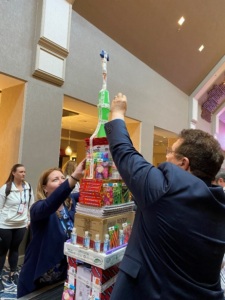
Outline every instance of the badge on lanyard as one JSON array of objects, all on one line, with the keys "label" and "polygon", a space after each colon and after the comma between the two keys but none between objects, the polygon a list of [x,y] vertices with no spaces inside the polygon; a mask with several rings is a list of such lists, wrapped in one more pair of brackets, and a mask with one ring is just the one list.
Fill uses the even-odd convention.
[{"label": "badge on lanyard", "polygon": [[18,210],[18,214],[23,214],[25,206],[25,204],[24,203],[20,203]]},{"label": "badge on lanyard", "polygon": [[22,198],[22,193],[21,196],[21,203],[19,205],[18,210],[18,214],[23,214],[26,204],[26,195],[25,184],[23,184],[24,199],[24,204]]}]

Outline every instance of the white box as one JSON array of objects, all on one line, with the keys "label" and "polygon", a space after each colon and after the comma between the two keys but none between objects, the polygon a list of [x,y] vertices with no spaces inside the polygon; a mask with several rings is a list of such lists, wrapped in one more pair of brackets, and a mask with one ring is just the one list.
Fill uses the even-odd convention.
[{"label": "white box", "polygon": [[64,243],[64,255],[72,257],[87,263],[101,268],[102,269],[106,269],[120,262],[122,259],[124,255],[126,248],[127,247],[124,247],[109,254],[101,253],[96,252],[91,249],[86,249],[79,245],[74,245],[68,242]]},{"label": "white box", "polygon": [[77,267],[76,282],[76,299],[80,300],[84,300],[89,299],[89,298],[91,291],[91,284],[92,286],[91,279],[92,275],[91,274],[91,268],[86,267],[88,266],[81,265]]}]

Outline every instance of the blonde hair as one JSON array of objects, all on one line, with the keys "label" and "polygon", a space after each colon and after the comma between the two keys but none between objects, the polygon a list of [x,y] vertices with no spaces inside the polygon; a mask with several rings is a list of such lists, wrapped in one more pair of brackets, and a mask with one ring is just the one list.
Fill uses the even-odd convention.
[{"label": "blonde hair", "polygon": [[54,171],[60,171],[63,175],[62,169],[58,168],[51,168],[43,172],[39,179],[36,192],[36,201],[46,199],[46,195],[47,196],[44,190],[44,186],[47,184],[49,177],[50,174]]},{"label": "blonde hair", "polygon": [[63,171],[64,176],[70,176],[75,170],[77,166],[77,165],[76,161],[70,160],[69,160],[63,165],[62,169],[62,173]]},{"label": "blonde hair", "polygon": [[[60,171],[64,176],[62,169],[60,168],[50,168],[42,173],[41,177],[39,179],[36,192],[36,200],[34,201],[44,200],[48,197],[47,196],[44,190],[44,186],[48,183],[49,177],[50,174],[54,171]],[[71,202],[70,198],[66,198],[68,199],[65,199],[64,204],[68,209],[69,211],[71,208]],[[57,214],[59,217],[58,211]]]}]

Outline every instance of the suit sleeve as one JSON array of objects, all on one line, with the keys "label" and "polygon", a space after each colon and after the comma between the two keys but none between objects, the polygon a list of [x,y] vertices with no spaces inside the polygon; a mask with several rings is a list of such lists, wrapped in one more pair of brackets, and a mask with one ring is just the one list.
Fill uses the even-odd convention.
[{"label": "suit sleeve", "polygon": [[36,201],[32,206],[30,210],[30,215],[32,220],[35,221],[44,219],[49,217],[49,215],[55,213],[61,204],[64,202],[71,192],[71,188],[70,187],[67,179],[48,197],[45,199]]},{"label": "suit sleeve", "polygon": [[138,206],[143,208],[153,203],[159,199],[163,194],[167,192],[169,186],[167,178],[163,172],[163,171],[155,167],[150,163],[146,161],[140,153],[134,148],[128,132],[124,120],[116,119],[112,121],[105,124],[105,129],[110,148],[110,150],[113,159],[122,178],[126,184],[133,195],[136,201]]}]

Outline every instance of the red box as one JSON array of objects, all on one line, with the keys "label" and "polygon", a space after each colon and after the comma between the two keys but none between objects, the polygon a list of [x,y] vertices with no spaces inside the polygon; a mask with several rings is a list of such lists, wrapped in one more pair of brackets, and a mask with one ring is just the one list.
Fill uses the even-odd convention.
[{"label": "red box", "polygon": [[116,280],[119,269],[119,264],[117,264],[105,270],[98,268],[100,267],[92,266],[92,288],[91,295],[102,300],[109,300],[113,289],[114,284]]},{"label": "red box", "polygon": [[71,257],[67,257],[68,261],[67,279],[64,284],[64,289],[62,295],[62,300],[75,300],[75,294],[76,276],[76,272],[77,268],[76,259],[75,259]]}]

